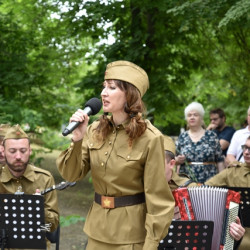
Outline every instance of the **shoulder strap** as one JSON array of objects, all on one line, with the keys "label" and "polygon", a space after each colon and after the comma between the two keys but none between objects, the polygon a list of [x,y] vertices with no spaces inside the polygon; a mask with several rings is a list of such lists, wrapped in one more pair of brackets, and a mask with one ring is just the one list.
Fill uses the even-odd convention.
[{"label": "shoulder strap", "polygon": [[238,158],[237,161],[241,161],[240,160],[243,155],[243,151]]},{"label": "shoulder strap", "polygon": [[187,181],[182,185],[179,187],[186,187],[190,184],[194,182],[196,182],[191,179],[190,179]]}]

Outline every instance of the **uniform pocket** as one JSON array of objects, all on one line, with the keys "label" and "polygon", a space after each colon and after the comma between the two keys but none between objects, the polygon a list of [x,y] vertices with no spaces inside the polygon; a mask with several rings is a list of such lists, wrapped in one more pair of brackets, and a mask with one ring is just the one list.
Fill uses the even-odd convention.
[{"label": "uniform pocket", "polygon": [[123,148],[120,148],[117,153],[117,156],[122,158],[127,161],[139,161],[142,157],[143,153],[142,151],[134,150],[129,151]]},{"label": "uniform pocket", "polygon": [[98,150],[102,148],[105,143],[104,141],[100,141],[92,140],[88,139],[87,142],[87,144],[89,148],[89,150]]}]

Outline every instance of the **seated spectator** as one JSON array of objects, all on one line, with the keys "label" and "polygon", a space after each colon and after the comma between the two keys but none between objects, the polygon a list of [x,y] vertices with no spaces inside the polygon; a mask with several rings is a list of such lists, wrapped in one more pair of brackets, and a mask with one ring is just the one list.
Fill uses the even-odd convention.
[{"label": "seated spectator", "polygon": [[[2,168],[2,172],[0,176],[0,182],[4,188],[6,194],[7,193],[12,194],[18,191],[20,192],[24,192],[24,194],[35,194],[39,190],[41,191],[53,186],[55,184],[54,179],[50,172],[47,171],[29,164],[29,162],[31,151],[30,142],[27,135],[18,124],[8,129],[4,138],[3,144],[6,163]],[[56,191],[52,191],[44,195],[45,223],[51,225],[50,231],[54,231],[58,227],[59,221],[58,204]]]},{"label": "seated spectator", "polygon": [[178,139],[177,151],[177,155],[176,159],[178,166],[180,163],[180,173],[186,173],[194,180],[202,183],[219,172],[224,169],[224,158],[222,154],[222,150],[220,145],[219,140],[215,132],[210,130],[205,130],[203,127],[204,123],[203,119],[205,111],[201,103],[193,102],[185,108],[185,116],[187,123],[189,129],[185,132],[181,133]]},{"label": "seated spectator", "polygon": [[[202,185],[193,181],[187,176],[180,176],[174,171],[175,161],[174,157],[175,155],[175,145],[173,141],[170,137],[166,136],[164,136],[164,140],[165,160],[165,175],[171,189],[171,191],[181,187],[193,187]],[[243,236],[245,232],[245,230],[242,226],[239,218],[237,216],[236,222],[231,223],[230,228],[230,234],[236,241],[234,249],[238,249],[237,248],[240,243]],[[176,208],[175,210],[175,219],[176,219],[178,215],[176,213]],[[219,174],[214,177],[211,179],[215,178],[221,174]],[[204,184],[209,185],[208,182]],[[250,152],[248,148],[248,150],[250,156]],[[210,183],[211,187],[213,183]],[[246,249],[250,249],[250,248],[243,248]],[[221,173],[225,171],[225,170],[221,172]],[[243,237],[246,238],[247,236]],[[249,142],[250,144],[250,139]]]},{"label": "seated spectator", "polygon": [[235,131],[236,130],[232,127],[226,125],[226,116],[223,110],[219,108],[217,108],[210,111],[210,123],[207,128],[207,130],[213,130],[217,135],[219,139],[220,144],[223,152],[223,155],[226,156],[227,150],[229,146],[230,142]]},{"label": "seated spectator", "polygon": [[233,136],[227,152],[227,156],[226,160],[228,164],[231,164],[236,161],[239,162],[244,162],[244,159],[242,150],[241,145],[243,145],[250,134],[250,105],[247,112],[247,121],[248,125],[244,128],[236,131]]}]

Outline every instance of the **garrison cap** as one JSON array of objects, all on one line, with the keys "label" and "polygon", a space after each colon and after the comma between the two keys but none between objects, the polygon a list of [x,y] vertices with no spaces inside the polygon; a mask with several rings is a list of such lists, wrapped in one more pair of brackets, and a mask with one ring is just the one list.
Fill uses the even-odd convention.
[{"label": "garrison cap", "polygon": [[4,137],[8,129],[11,127],[10,124],[1,124],[0,127],[0,137]]},{"label": "garrison cap", "polygon": [[176,152],[176,147],[174,142],[172,138],[168,136],[164,135],[164,149],[165,151],[169,151],[173,153],[175,156]]},{"label": "garrison cap", "polygon": [[9,139],[18,139],[27,138],[28,140],[28,135],[22,130],[19,124],[15,125],[9,128],[5,135],[4,140]]},{"label": "garrison cap", "polygon": [[135,86],[139,91],[142,97],[146,92],[149,87],[149,81],[147,73],[140,67],[133,63],[132,62],[120,60],[121,61],[117,61],[109,63],[106,68],[104,79],[107,80],[120,80],[125,81]]}]

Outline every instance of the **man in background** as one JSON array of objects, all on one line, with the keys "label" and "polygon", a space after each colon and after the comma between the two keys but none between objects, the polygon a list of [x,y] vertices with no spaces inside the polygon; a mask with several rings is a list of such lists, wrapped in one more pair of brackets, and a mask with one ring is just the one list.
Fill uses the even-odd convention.
[{"label": "man in background", "polygon": [[236,161],[239,162],[245,162],[243,155],[242,147],[241,146],[245,143],[246,139],[250,136],[250,105],[247,112],[247,121],[248,125],[244,128],[236,131],[233,136],[227,152],[227,156],[226,160],[228,164],[231,164]]},{"label": "man in background", "polygon": [[235,133],[235,129],[232,127],[226,125],[226,116],[223,110],[219,108],[217,108],[210,111],[210,123],[207,128],[209,130],[214,130],[214,131],[217,135],[219,139],[220,144],[223,152],[223,155],[226,156],[227,151],[232,138],[234,133]]},{"label": "man in background", "polygon": [[[36,167],[29,163],[30,156],[32,151],[30,145],[30,141],[27,134],[23,131],[19,125],[16,125],[10,128],[9,128],[5,135],[3,143],[5,160],[6,162],[4,166],[2,166],[2,171],[0,175],[0,182],[4,189],[2,193],[11,194],[18,192],[22,192],[25,194],[34,194],[39,193],[38,190],[42,191],[53,186],[55,184],[54,179],[50,172],[46,170]],[[45,223],[50,225],[50,231],[53,231],[57,229],[59,222],[59,217],[57,195],[56,190],[49,192],[44,195],[44,201]]]}]

